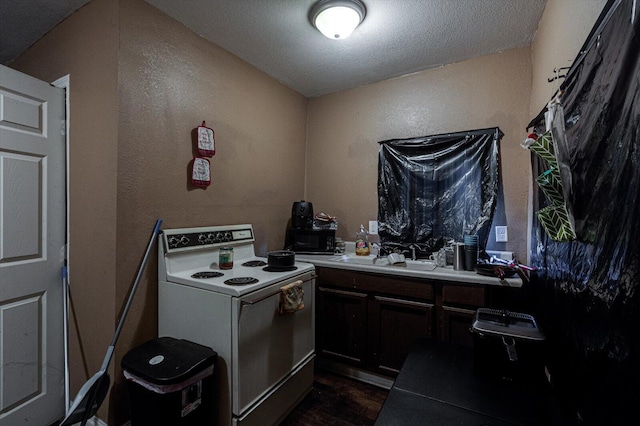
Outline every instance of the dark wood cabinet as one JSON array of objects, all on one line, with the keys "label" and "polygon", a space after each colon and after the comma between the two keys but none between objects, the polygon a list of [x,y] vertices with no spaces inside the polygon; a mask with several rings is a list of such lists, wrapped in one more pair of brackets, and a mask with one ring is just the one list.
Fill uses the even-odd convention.
[{"label": "dark wood cabinet", "polygon": [[477,308],[484,307],[486,303],[486,286],[476,285],[452,284],[442,284],[442,302],[438,304],[440,331],[440,340],[460,345],[469,346],[473,344],[472,337],[470,330]]},{"label": "dark wood cabinet", "polygon": [[379,274],[316,266],[317,284],[316,350],[318,355],[356,368],[390,377],[396,376],[416,338],[426,337],[461,345],[472,345],[472,337],[469,331],[477,308],[486,306],[487,296],[485,286]]},{"label": "dark wood cabinet", "polygon": [[317,268],[317,293],[316,350],[319,355],[368,371],[393,377],[397,374],[415,339],[419,337],[432,337],[434,317],[433,291],[432,284],[417,280],[400,279],[394,276],[387,276],[327,268]]},{"label": "dark wood cabinet", "polygon": [[316,350],[320,354],[338,359],[342,362],[358,367],[365,367],[367,341],[367,293],[317,286]]},{"label": "dark wood cabinet", "polygon": [[418,337],[432,337],[434,307],[433,303],[377,295],[373,295],[368,301],[369,313],[368,325],[369,329],[370,359],[374,371],[384,374],[397,375],[410,349]]},{"label": "dark wood cabinet", "polygon": [[442,338],[440,340],[465,346],[472,346],[473,343],[470,328],[475,314],[475,310],[460,308],[446,306],[442,306]]}]

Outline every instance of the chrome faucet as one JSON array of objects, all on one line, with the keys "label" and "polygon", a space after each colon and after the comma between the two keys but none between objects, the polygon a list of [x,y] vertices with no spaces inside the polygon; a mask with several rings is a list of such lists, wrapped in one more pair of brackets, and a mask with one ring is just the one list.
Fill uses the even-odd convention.
[{"label": "chrome faucet", "polygon": [[381,252],[381,244],[376,242],[372,242],[371,244],[371,248],[373,248],[377,249],[376,257],[373,259],[373,263],[375,264],[377,260],[383,257],[380,252]]}]

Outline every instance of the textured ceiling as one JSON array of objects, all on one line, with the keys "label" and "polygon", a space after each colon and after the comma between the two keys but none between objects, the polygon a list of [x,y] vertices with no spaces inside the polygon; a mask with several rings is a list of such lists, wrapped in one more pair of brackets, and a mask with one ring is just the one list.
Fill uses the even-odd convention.
[{"label": "textured ceiling", "polygon": [[91,0],[0,0],[0,64],[7,65],[58,24]]},{"label": "textured ceiling", "polygon": [[[217,44],[307,97],[314,97],[496,52],[529,45],[534,37],[546,0],[363,0],[367,10],[365,20],[348,39],[330,41],[312,27],[308,19],[308,11],[316,0],[145,0],[150,4],[173,17],[195,32]],[[32,0],[26,1],[0,0],[0,62],[7,64],[55,25],[88,0]]]}]

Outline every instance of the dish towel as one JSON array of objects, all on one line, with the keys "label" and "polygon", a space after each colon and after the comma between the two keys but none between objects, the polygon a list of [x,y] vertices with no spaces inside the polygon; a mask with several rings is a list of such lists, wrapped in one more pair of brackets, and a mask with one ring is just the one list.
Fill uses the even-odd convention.
[{"label": "dish towel", "polygon": [[279,313],[282,314],[293,313],[304,308],[303,298],[304,294],[302,285],[303,283],[302,279],[283,286],[280,290],[280,296]]}]

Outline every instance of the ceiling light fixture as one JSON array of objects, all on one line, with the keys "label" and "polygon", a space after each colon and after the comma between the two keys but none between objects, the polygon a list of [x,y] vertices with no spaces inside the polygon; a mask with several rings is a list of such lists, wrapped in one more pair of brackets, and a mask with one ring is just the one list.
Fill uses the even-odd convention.
[{"label": "ceiling light fixture", "polygon": [[342,39],[348,37],[365,18],[366,10],[364,4],[359,0],[320,0],[310,9],[309,18],[312,25],[328,38],[333,39]]}]

